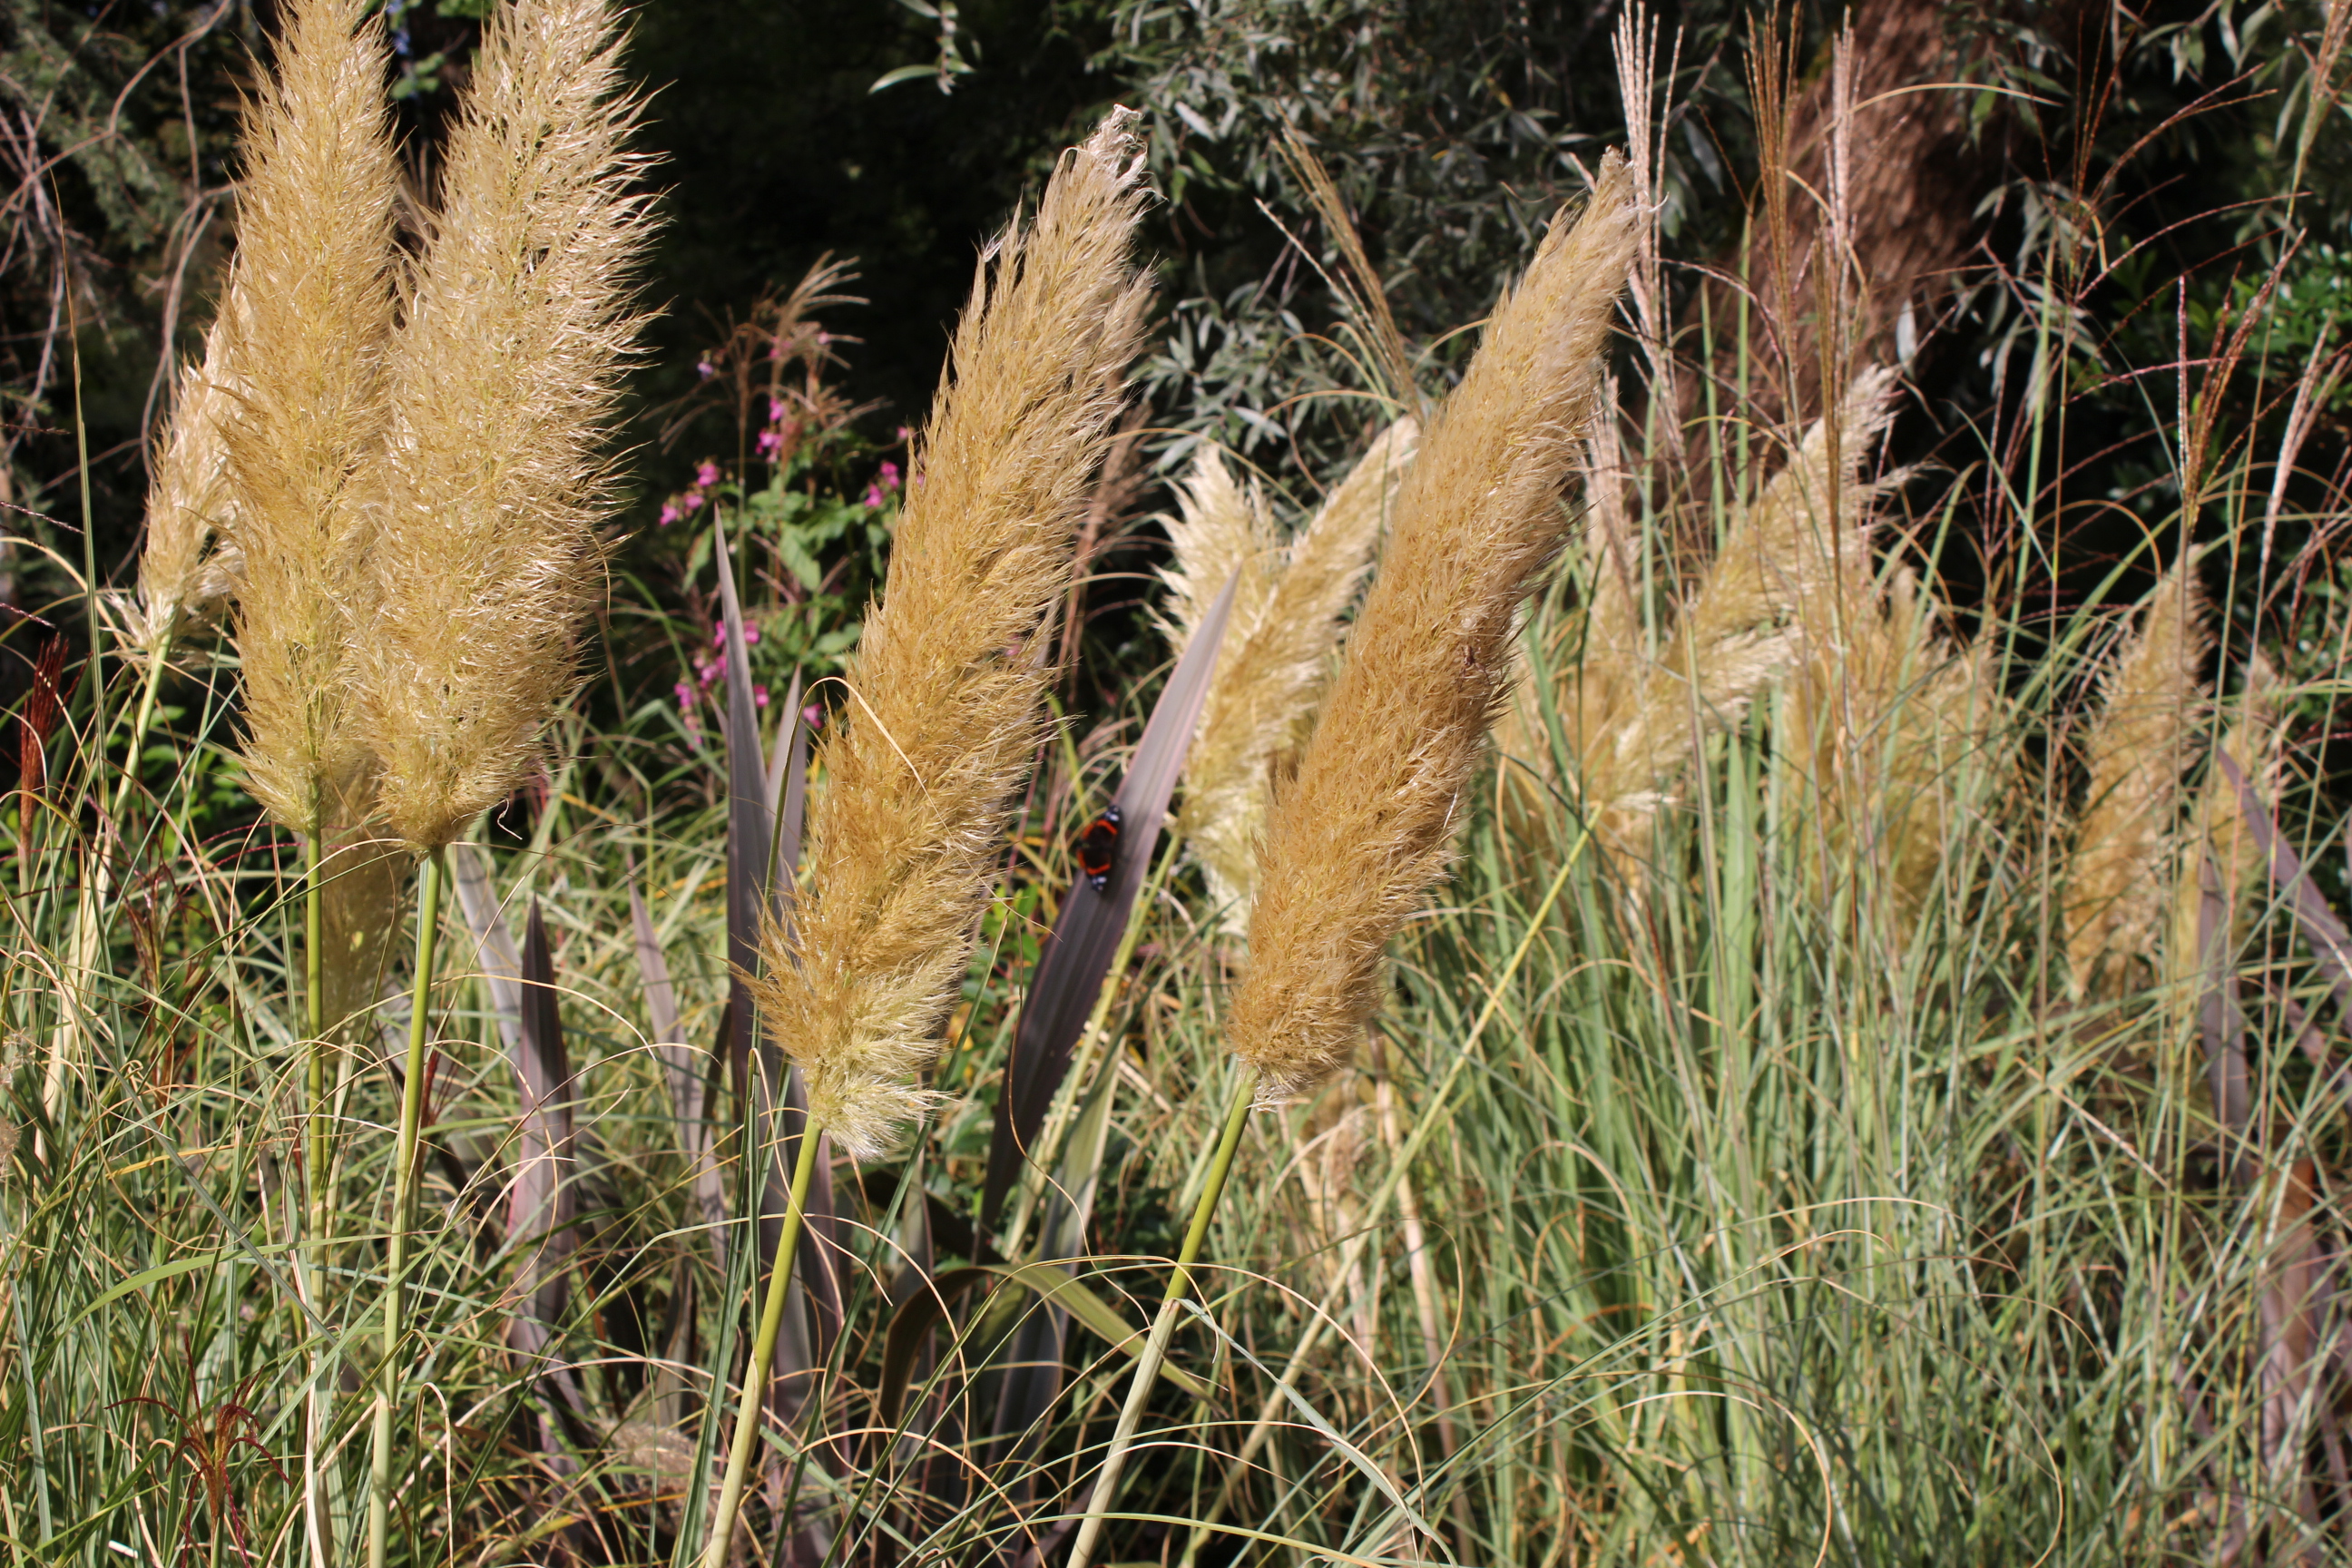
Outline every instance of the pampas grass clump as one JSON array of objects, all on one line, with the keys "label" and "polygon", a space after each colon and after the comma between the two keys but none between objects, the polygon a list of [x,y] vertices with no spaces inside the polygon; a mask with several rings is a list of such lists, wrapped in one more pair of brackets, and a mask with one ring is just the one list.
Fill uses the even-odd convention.
[{"label": "pampas grass clump", "polygon": [[1557,221],[1520,286],[1498,309],[1466,376],[1433,421],[1398,497],[1391,539],[1296,779],[1278,795],[1268,821],[1251,931],[1252,963],[1228,1026],[1234,1054],[1258,1073],[1260,1104],[1291,1101],[1348,1059],[1379,1000],[1382,949],[1447,864],[1471,775],[1515,668],[1511,637],[1519,603],[1568,537],[1561,490],[1596,406],[1597,366],[1643,222],[1623,161],[1611,156],[1580,219]]}]

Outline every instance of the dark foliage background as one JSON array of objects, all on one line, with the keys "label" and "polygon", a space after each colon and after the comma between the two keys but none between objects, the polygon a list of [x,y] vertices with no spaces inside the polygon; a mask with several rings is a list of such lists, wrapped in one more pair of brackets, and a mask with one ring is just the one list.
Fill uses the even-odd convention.
[{"label": "dark foliage background", "polygon": [[[856,258],[864,306],[828,310],[845,397],[872,406],[822,480],[854,496],[926,404],[979,247],[1104,105],[1127,100],[1148,112],[1160,205],[1148,238],[1163,279],[1164,346],[1139,372],[1153,426],[1141,449],[1162,475],[1207,435],[1293,485],[1327,476],[1363,432],[1365,374],[1336,331],[1346,313],[1318,268],[1336,262],[1329,237],[1277,145],[1286,124],[1319,150],[1435,391],[1459,362],[1475,322],[1588,163],[1625,134],[1609,43],[1618,8],[1523,0],[981,0],[959,12],[882,0],[660,0],[639,12],[635,53],[669,221],[647,290],[665,309],[640,382],[645,416],[633,433],[640,563],[683,551],[647,524],[703,458],[733,458],[740,434],[716,412],[656,440],[726,322],[826,256]],[[1908,117],[1865,138],[1864,262],[1874,283],[1864,353],[1913,349],[1917,395],[1896,448],[2011,483],[2027,455],[1997,445],[2032,388],[2035,353],[2068,358],[2067,447],[2038,470],[2068,475],[2057,557],[2102,571],[2164,506],[2179,385],[2149,368],[2204,360],[2236,312],[2265,310],[2265,331],[2208,395],[2271,437],[2307,360],[2336,349],[2352,248],[2352,155],[2296,115],[2325,16],[2317,5],[1939,5],[1866,0],[1783,16],[1786,48],[1765,71],[1791,107],[1793,167],[1816,160],[1831,33],[1854,26],[1864,95]],[[0,78],[12,184],[0,294],[7,527],[38,546],[80,555],[67,316],[79,320],[98,562],[117,570],[135,542],[146,440],[165,405],[172,358],[194,351],[230,242],[235,103],[273,20],[268,5],[6,3]],[[1748,272],[1758,157],[1755,43],[1743,8],[1708,2],[1660,7],[1668,277],[1685,358],[1727,307],[1701,285],[1717,269]],[[421,179],[485,0],[441,0],[396,11],[404,123]],[[2072,342],[2035,344],[2021,282],[2055,246],[2079,297]],[[2344,449],[2340,388],[2304,448],[2305,512],[2326,512]],[[1785,362],[1735,394],[1803,405],[1813,375],[1806,344],[1781,344]],[[62,585],[18,549],[0,595],[34,613]],[[2312,604],[2250,584],[2240,615]],[[1129,485],[1121,511],[1146,514],[1165,493]]]}]

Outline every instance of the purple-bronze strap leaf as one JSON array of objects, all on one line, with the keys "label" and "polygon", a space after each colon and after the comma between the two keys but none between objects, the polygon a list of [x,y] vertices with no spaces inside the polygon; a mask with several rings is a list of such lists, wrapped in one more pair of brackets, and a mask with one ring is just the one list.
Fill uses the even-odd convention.
[{"label": "purple-bronze strap leaf", "polygon": [[1120,822],[1111,869],[1101,892],[1082,878],[1069,889],[1041,954],[1021,1016],[993,1127],[982,1206],[982,1230],[992,1231],[1065,1076],[1150,867],[1151,852],[1189,749],[1216,662],[1238,582],[1237,573],[1213,603],[1161,692],[1117,795]]},{"label": "purple-bronze strap leaf", "polygon": [[[789,868],[798,865],[798,808],[803,786],[798,775],[784,779],[790,840],[779,840],[776,802],[759,736],[743,619],[724,529],[714,525],[728,682],[726,721],[730,805],[728,856],[728,958],[730,966],[730,1074],[740,1095],[757,1097],[750,1066],[755,1012],[744,979],[759,963],[759,938],[763,909],[781,914],[789,897]],[[839,1318],[839,1293],[834,1268],[835,1222],[829,1173],[821,1163],[812,1183],[793,1292],[808,1294],[817,1310],[817,1345],[807,1345],[798,1328],[798,1300],[788,1304],[785,1331],[779,1336],[777,1389],[794,1382],[785,1373],[806,1370],[805,1355],[821,1352]],[[773,1157],[762,1185],[759,1230],[763,1268],[781,1233],[803,1101],[795,1073],[788,1073],[782,1118],[761,1105],[753,1122]],[[804,760],[796,677],[784,720],[789,754]],[[772,1074],[786,1072],[771,1049],[764,1063]],[[772,876],[771,850],[785,874]]]},{"label": "purple-bronze strap leaf", "polygon": [[2309,941],[2316,964],[2328,978],[2339,1005],[2352,1007],[2352,935],[2310,881],[2307,871],[2239,766],[2224,752],[2216,757],[2221,770],[2240,794],[2243,815],[2258,846],[2267,857],[2273,883],[2288,896],[2290,910]]},{"label": "purple-bronze strap leaf", "polygon": [[672,979],[657,935],[631,866],[627,875],[635,942],[656,1048],[663,1064],[677,1125],[680,1151],[692,1174],[695,1205],[711,1236],[721,1274],[725,1270],[725,1181],[713,1153],[713,1131],[708,1117],[709,1056],[682,1038]]},{"label": "purple-bronze strap leaf", "polygon": [[761,912],[769,889],[769,858],[774,823],[751,689],[745,630],[723,527],[714,524],[728,682],[725,727],[728,773],[727,940],[732,1035],[730,1044],[730,1069],[740,1093],[746,1087],[746,1056],[751,1044],[754,1017],[743,977],[756,969]]},{"label": "purple-bronze strap leaf", "polygon": [[[516,1172],[509,1201],[508,1237],[522,1259],[517,1311],[509,1327],[509,1344],[527,1361],[541,1363],[536,1378],[540,1390],[563,1410],[578,1410],[580,1395],[569,1367],[549,1352],[554,1331],[566,1313],[569,1258],[574,1247],[573,1086],[562,1029],[554,970],[541,912],[534,899],[518,965],[519,1028],[511,1057],[520,1100]],[[541,1448],[559,1452],[554,1419],[541,1416]]]},{"label": "purple-bronze strap leaf", "polygon": [[2232,1180],[2242,1184],[2252,1175],[2242,1141],[2250,1116],[2244,1015],[2235,1003],[2232,973],[2231,911],[2209,854],[2199,856],[2198,965],[2198,1016],[2212,1100],[2228,1145],[2224,1162]]},{"label": "purple-bronze strap leaf", "polygon": [[463,916],[474,939],[478,966],[489,992],[502,1037],[510,1054],[519,1049],[521,1005],[519,986],[521,961],[504,920],[486,850],[477,845],[464,842],[450,845],[446,852]]}]

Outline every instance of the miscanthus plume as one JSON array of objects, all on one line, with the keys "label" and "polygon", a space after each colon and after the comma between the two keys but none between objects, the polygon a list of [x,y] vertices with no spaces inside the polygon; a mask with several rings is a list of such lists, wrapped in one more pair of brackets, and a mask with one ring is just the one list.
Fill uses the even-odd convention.
[{"label": "miscanthus plume", "polygon": [[1145,199],[1132,113],[1118,110],[1057,166],[1032,225],[1013,226],[988,249],[952,343],[950,370],[918,444],[915,481],[896,532],[885,593],[866,620],[842,716],[815,761],[824,783],[809,813],[806,895],[792,920],[765,931],[757,997],[769,1029],[805,1078],[811,1117],[858,1158],[882,1153],[927,1101],[916,1079],[930,1061],[993,876],[1008,805],[1040,734],[1045,675],[1035,635],[1066,584],[1075,530],[1121,397],[1120,370],[1137,348],[1147,286],[1128,261],[1130,236]]}]

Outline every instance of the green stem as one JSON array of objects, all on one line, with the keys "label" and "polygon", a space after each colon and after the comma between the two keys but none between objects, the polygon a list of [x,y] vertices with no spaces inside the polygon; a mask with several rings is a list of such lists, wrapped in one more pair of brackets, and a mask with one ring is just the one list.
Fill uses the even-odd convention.
[{"label": "green stem", "polygon": [[112,795],[108,816],[110,821],[119,821],[125,796],[137,778],[146,734],[150,727],[157,702],[161,676],[170,658],[173,636],[167,630],[159,639],[150,659],[139,705],[135,710],[128,751]]},{"label": "green stem", "polygon": [[[323,987],[323,897],[321,884],[320,826],[316,823],[305,840],[305,972],[307,1022],[310,1043],[307,1080],[308,1281],[315,1307],[324,1308],[316,1296],[324,1274],[326,1231],[331,1212],[329,1113]],[[305,1511],[314,1532],[325,1529],[318,1459],[328,1420],[329,1394],[323,1375],[325,1336],[315,1333],[307,1399],[304,1464]],[[331,1548],[318,1552],[316,1561],[331,1560]]]},{"label": "green stem", "polygon": [[1069,1560],[1068,1568],[1088,1568],[1116,1496],[1124,1464],[1172,1338],[1181,1304],[1191,1287],[1190,1268],[1200,1253],[1212,1217],[1228,1179],[1238,1144],[1255,1100],[1255,1077],[1244,1074],[1235,1088],[1207,1180],[1199,1197],[1147,1344],[1137,1363],[1127,1397]]},{"label": "green stem", "polygon": [[403,1330],[404,1297],[424,1099],[430,991],[444,876],[443,857],[437,849],[424,859],[420,872],[420,896],[411,1027],[395,1158],[394,1199],[383,1312],[383,1352],[374,1419],[369,1506],[369,1568],[383,1568],[388,1551],[394,1412],[400,1382],[395,1352]]},{"label": "green stem", "polygon": [[1381,1221],[1429,1142],[1448,1121],[1447,1110],[1454,1089],[1471,1062],[1508,988],[1528,956],[1591,838],[1592,828],[1587,822],[1533,913],[1518,944],[1495,982],[1463,1045],[1425,1104],[1417,1110],[1414,1129],[1402,1150],[1391,1158],[1388,1172],[1341,1256],[1331,1284],[1313,1313],[1263,1405],[1239,1455],[1232,1462],[1211,1509],[1196,1520],[1179,1568],[1192,1568],[1209,1531],[1225,1512],[1246,1469],[1268,1435],[1286,1392],[1333,1318],[1340,1296],[1371,1241],[1382,1233]]},{"label": "green stem", "polygon": [[821,1131],[813,1120],[804,1120],[786,1212],[743,1384],[729,1459],[703,1562],[703,1568],[726,1568],[761,1423],[758,1415],[765,1401],[771,1368],[788,1293],[808,1189],[811,1184]]}]

